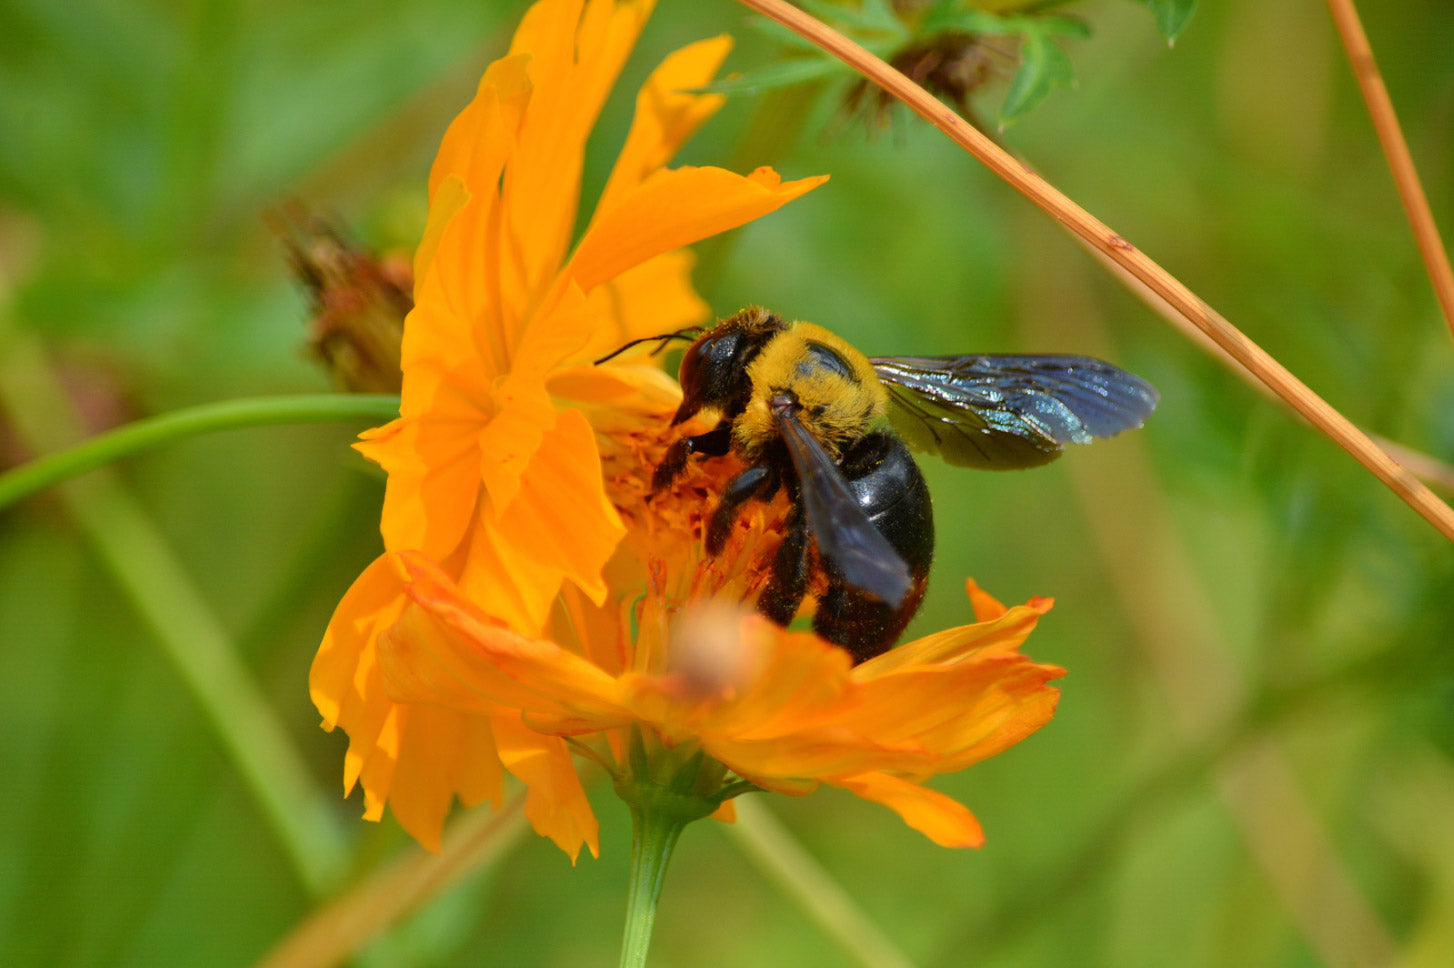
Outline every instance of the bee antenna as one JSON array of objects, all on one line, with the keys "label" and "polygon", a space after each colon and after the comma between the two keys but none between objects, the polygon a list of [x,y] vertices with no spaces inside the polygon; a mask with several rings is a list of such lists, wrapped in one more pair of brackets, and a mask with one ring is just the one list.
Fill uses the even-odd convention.
[{"label": "bee antenna", "polygon": [[612,352],[594,361],[592,365],[599,365],[614,358],[632,347],[648,342],[659,341],[659,345],[651,351],[651,355],[661,352],[669,342],[675,339],[684,341],[694,339],[701,333],[701,326],[689,326],[674,332],[635,339],[624,344]]}]

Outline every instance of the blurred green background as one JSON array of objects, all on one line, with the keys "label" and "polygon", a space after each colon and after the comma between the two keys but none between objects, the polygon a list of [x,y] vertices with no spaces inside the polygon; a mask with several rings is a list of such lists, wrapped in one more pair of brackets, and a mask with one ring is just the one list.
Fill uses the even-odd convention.
[{"label": "blurred green background", "polygon": [[[1041,593],[1058,599],[1026,651],[1069,668],[1056,720],[1020,748],[936,785],[975,809],[989,836],[980,852],[937,849],[886,811],[833,792],[765,803],[916,965],[1451,965],[1454,957],[1454,559],[1448,543],[1350,459],[1174,332],[1027,203],[935,133],[906,119],[874,138],[836,116],[841,83],[821,94],[733,100],[678,160],[834,175],[829,185],[704,252],[699,286],[720,315],[753,301],[834,327],[869,352],[1061,351],[1099,353],[1151,379],[1163,400],[1149,427],[1035,471],[991,476],[930,466],[941,553],[917,631],[965,621],[965,575],[1010,603]],[[344,736],[321,733],[306,691],[307,668],[335,601],[377,550],[381,481],[346,447],[358,425],[254,429],[189,440],[0,514],[0,965],[251,965],[315,909],[394,857],[422,854],[394,825],[360,822],[361,800],[337,797]],[[299,348],[306,307],[263,216],[295,198],[336,216],[370,246],[411,246],[423,221],[423,177],[444,127],[506,44],[524,2],[4,2],[0,8],[0,458],[6,462],[123,421],[207,401],[329,388]],[[1053,183],[1163,264],[1358,424],[1435,457],[1454,460],[1454,352],[1324,5],[1308,0],[1233,0],[1205,5],[1172,50],[1139,4],[1099,0],[1074,6],[1095,36],[1067,44],[1079,76],[1002,136]],[[612,966],[617,959],[630,840],[625,808],[599,787],[603,856],[574,867],[551,844],[527,835],[359,955],[360,965]],[[716,823],[688,830],[667,880],[652,964],[833,966],[850,963]],[[1454,10],[1445,0],[1363,4],[1369,34],[1445,236],[1454,233]],[[740,39],[728,69],[744,70],[775,55],[734,3],[663,0],[593,140],[587,190],[602,183],[639,82],[665,51],[727,29]],[[232,702],[231,727],[304,765],[263,779],[316,811],[269,812],[187,676]],[[278,832],[289,825],[316,853],[302,858]],[[984,93],[990,117],[1005,84]]]}]

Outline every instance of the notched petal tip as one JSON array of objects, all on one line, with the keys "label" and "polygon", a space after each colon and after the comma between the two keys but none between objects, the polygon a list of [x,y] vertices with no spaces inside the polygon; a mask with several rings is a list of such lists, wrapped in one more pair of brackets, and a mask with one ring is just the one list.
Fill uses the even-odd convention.
[{"label": "notched petal tip", "polygon": [[[985,590],[972,578],[966,578],[966,592],[977,622],[981,623],[994,621],[1003,617],[1009,610],[1005,605]],[[1042,615],[1048,613],[1054,605],[1054,598],[1036,595],[1027,600],[1024,606]]]},{"label": "notched petal tip", "polygon": [[1007,609],[1000,601],[981,588],[973,578],[966,578],[966,592],[971,604],[974,615],[977,622],[985,622],[992,621],[1004,615]]}]

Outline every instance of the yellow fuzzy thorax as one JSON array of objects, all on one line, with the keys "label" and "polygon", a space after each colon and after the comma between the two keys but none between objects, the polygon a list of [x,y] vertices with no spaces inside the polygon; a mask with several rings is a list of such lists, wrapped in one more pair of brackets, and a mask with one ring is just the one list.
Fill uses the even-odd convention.
[{"label": "yellow fuzzy thorax", "polygon": [[[779,435],[768,404],[774,395],[785,392],[793,394],[799,404],[798,418],[811,435],[824,446],[830,457],[837,461],[843,448],[884,424],[888,397],[867,357],[835,334],[812,323],[796,322],[769,341],[746,369],[752,385],[752,395],[746,410],[733,424],[734,448],[743,459],[754,460],[765,445]],[[847,376],[816,364],[813,345],[829,350],[850,369]]]}]

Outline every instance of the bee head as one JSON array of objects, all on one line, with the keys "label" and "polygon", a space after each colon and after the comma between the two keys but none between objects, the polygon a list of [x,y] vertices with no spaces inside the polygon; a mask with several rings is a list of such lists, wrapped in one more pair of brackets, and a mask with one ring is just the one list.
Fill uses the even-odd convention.
[{"label": "bee head", "polygon": [[718,410],[728,419],[743,411],[753,390],[746,368],[771,338],[786,328],[786,324],[778,317],[760,307],[750,307],[723,321],[696,340],[686,351],[680,364],[679,379],[683,392],[683,401],[672,422],[673,427],[706,408]]}]

